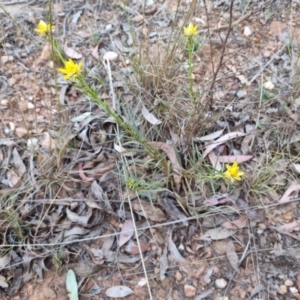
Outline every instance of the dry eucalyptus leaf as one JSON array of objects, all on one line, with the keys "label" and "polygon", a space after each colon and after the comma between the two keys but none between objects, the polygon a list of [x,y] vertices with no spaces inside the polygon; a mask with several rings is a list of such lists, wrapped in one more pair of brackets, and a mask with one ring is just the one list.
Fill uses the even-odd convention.
[{"label": "dry eucalyptus leaf", "polygon": [[98,43],[93,49],[91,53],[91,54],[94,58],[99,59],[99,54],[98,50],[99,46],[100,43]]},{"label": "dry eucalyptus leaf", "polygon": [[214,141],[213,142],[213,143],[208,146],[207,147],[203,154],[203,158],[204,158],[214,149],[218,146],[224,143],[225,143],[230,140],[238,137],[245,136],[245,134],[240,132],[231,132],[226,134],[220,138]]},{"label": "dry eucalyptus leaf", "polygon": [[133,290],[126,286],[114,286],[106,290],[106,296],[113,298],[123,298],[129,296],[127,295],[133,294]]},{"label": "dry eucalyptus leaf", "polygon": [[233,201],[229,198],[224,196],[219,197],[213,196],[211,197],[210,198],[203,201],[203,204],[207,205],[212,206],[225,203]]},{"label": "dry eucalyptus leaf", "polygon": [[180,263],[185,264],[189,263],[186,259],[182,257],[177,248],[175,244],[172,239],[172,230],[169,234],[169,249],[172,256],[176,262]]},{"label": "dry eucalyptus leaf", "polygon": [[21,178],[26,171],[26,167],[23,162],[16,148],[14,148],[12,153],[13,155],[13,162],[17,170],[19,178],[20,176]]},{"label": "dry eucalyptus leaf", "polygon": [[196,141],[200,141],[204,142],[205,141],[209,141],[214,140],[220,137],[222,134],[224,130],[224,129],[220,130],[219,130],[212,133],[199,138],[195,138],[194,140]]},{"label": "dry eucalyptus leaf", "polygon": [[142,108],[142,113],[144,117],[147,121],[153,125],[157,125],[162,123],[162,121],[156,118],[153,114],[149,112],[147,108],[143,105]]},{"label": "dry eucalyptus leaf", "polygon": [[231,230],[224,228],[220,227],[218,228],[214,228],[209,230],[203,235],[201,237],[202,240],[219,240],[227,238],[233,235],[236,231],[237,230]]},{"label": "dry eucalyptus leaf", "polygon": [[64,51],[66,55],[70,58],[75,59],[81,59],[82,57],[82,55],[75,50],[69,47],[65,46],[64,47]]},{"label": "dry eucalyptus leaf", "polygon": [[89,220],[92,214],[92,209],[89,208],[87,215],[83,216],[79,216],[79,215],[73,212],[67,208],[66,211],[67,216],[69,220],[75,223],[77,223],[84,226],[87,226]]},{"label": "dry eucalyptus leaf", "polygon": [[137,201],[132,201],[132,207],[135,212],[140,215],[144,217],[149,220],[159,222],[167,221],[165,220],[167,219],[163,211],[159,208],[155,206],[150,202],[142,200],[135,200]]},{"label": "dry eucalyptus leaf", "polygon": [[242,163],[251,159],[252,157],[252,155],[233,155],[231,156],[220,156],[218,157],[218,161],[222,163],[233,163],[235,162]]},{"label": "dry eucalyptus leaf", "polygon": [[126,220],[123,224],[120,235],[118,243],[119,245],[119,247],[121,247],[130,240],[134,233],[134,224],[132,220]]},{"label": "dry eucalyptus leaf", "polygon": [[298,231],[300,230],[300,220],[296,220],[298,221],[289,222],[291,223],[284,224],[278,227],[279,230],[287,232]]},{"label": "dry eucalyptus leaf", "polygon": [[234,245],[232,241],[230,241],[227,243],[227,247],[226,252],[227,258],[230,264],[234,270],[238,273],[239,273],[239,267],[238,269],[239,263],[239,259],[237,253],[236,253]]},{"label": "dry eucalyptus leaf", "polygon": [[245,215],[241,215],[237,220],[231,221],[227,221],[222,224],[222,227],[229,229],[233,229],[233,230],[237,229],[241,229],[247,226],[247,216]]},{"label": "dry eucalyptus leaf", "polygon": [[282,203],[291,201],[294,197],[294,192],[295,192],[299,190],[300,190],[300,184],[292,184],[286,191],[280,200],[279,203]]}]

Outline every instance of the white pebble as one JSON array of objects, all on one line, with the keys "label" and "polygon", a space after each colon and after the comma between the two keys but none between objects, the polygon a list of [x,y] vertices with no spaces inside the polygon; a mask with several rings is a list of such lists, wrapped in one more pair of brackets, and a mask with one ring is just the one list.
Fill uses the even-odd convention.
[{"label": "white pebble", "polygon": [[284,283],[285,285],[286,286],[290,287],[294,285],[293,281],[291,279],[287,279],[287,281],[286,279]]},{"label": "white pebble", "polygon": [[274,88],[274,84],[270,81],[266,81],[268,82],[265,82],[263,86],[264,86],[264,88],[268,90],[272,90]]},{"label": "white pebble", "polygon": [[1,100],[1,105],[4,106],[8,106],[8,100],[4,99],[5,100]]},{"label": "white pebble", "polygon": [[28,102],[27,106],[29,110],[31,110],[35,108],[34,104],[30,102]]},{"label": "white pebble", "polygon": [[112,61],[117,59],[118,58],[118,54],[112,51],[109,51],[105,53],[103,57],[104,60],[107,60]]},{"label": "white pebble", "polygon": [[252,31],[250,27],[246,26],[244,28],[244,35],[246,36],[250,36],[252,33]]},{"label": "white pebble", "polygon": [[191,297],[195,297],[196,293],[196,288],[193,286],[189,285],[185,285],[184,288],[184,292],[186,296],[186,297],[191,298]]},{"label": "white pebble", "polygon": [[298,293],[298,289],[294,287],[290,287],[290,291],[293,295],[294,294]]},{"label": "white pebble", "polygon": [[10,61],[13,61],[14,57],[12,56],[1,56],[1,63],[4,64]]},{"label": "white pebble", "polygon": [[222,289],[226,287],[227,285],[227,281],[225,279],[221,278],[220,278],[215,281],[216,287]]},{"label": "white pebble", "polygon": [[139,280],[138,285],[138,286],[142,287],[147,284],[147,282],[146,278],[143,278]]}]

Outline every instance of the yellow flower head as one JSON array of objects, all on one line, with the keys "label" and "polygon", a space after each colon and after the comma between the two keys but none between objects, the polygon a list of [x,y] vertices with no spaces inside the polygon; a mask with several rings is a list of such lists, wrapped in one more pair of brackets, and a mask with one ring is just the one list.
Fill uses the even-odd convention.
[{"label": "yellow flower head", "polygon": [[183,27],[184,31],[184,35],[187,36],[193,36],[197,34],[198,33],[197,31],[198,25],[193,25],[191,22],[187,27]]},{"label": "yellow flower head", "polygon": [[81,62],[77,64],[71,59],[67,60],[69,61],[64,61],[64,68],[60,68],[58,69],[61,73],[65,74],[64,77],[65,80],[68,80],[69,78],[74,79],[82,72],[82,62]]},{"label": "yellow flower head", "polygon": [[37,33],[43,36],[49,34],[52,30],[55,27],[51,25],[44,22],[45,21],[40,20],[36,29],[35,30]]},{"label": "yellow flower head", "polygon": [[239,171],[239,169],[238,162],[234,162],[231,167],[229,164],[226,164],[226,166],[227,170],[223,173],[224,177],[230,180],[232,184],[235,181],[233,180],[241,181],[241,176],[242,176],[246,173]]}]

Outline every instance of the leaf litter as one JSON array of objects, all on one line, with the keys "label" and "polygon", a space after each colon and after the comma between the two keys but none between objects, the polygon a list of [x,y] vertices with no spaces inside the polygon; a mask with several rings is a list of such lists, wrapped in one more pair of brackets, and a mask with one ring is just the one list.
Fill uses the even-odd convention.
[{"label": "leaf litter", "polygon": [[[292,52],[289,45],[281,46],[291,37],[283,17],[278,21],[269,20],[271,9],[268,2],[261,11],[255,6],[244,16],[236,3],[233,10],[242,15],[233,22],[236,37],[228,35],[233,47],[226,45],[228,60],[222,66],[226,79],[219,74],[217,89],[213,95],[217,101],[203,118],[206,128],[192,137],[195,157],[200,153],[191,163],[185,137],[185,124],[179,124],[187,116],[184,99],[173,101],[172,97],[180,88],[172,86],[168,91],[169,77],[160,82],[146,76],[141,80],[150,84],[150,90],[140,88],[132,94],[127,84],[137,86],[132,71],[122,73],[121,68],[133,68],[126,60],[135,53],[133,42],[137,33],[149,40],[148,58],[154,58],[145,74],[152,74],[163,53],[163,46],[157,53],[156,44],[167,44],[171,36],[170,23],[176,23],[170,13],[176,5],[170,1],[165,3],[149,1],[144,16],[142,6],[129,3],[118,5],[118,11],[91,4],[85,7],[75,2],[71,12],[54,6],[56,24],[62,24],[62,39],[67,46],[64,51],[69,58],[83,59],[87,69],[95,70],[90,79],[103,99],[111,101],[107,74],[97,66],[97,60],[110,50],[118,55],[118,61],[112,61],[112,75],[118,97],[123,98],[121,108],[124,119],[132,121],[133,113],[142,118],[133,122],[141,132],[145,129],[149,144],[160,151],[163,168],[141,152],[141,148],[127,137],[121,142],[116,139],[116,124],[103,111],[73,87],[58,80],[59,101],[62,106],[64,122],[61,127],[54,99],[56,85],[50,80],[49,71],[53,66],[49,45],[44,45],[37,49],[37,44],[22,40],[12,22],[6,16],[0,21],[5,31],[1,51],[3,77],[0,86],[0,110],[3,122],[0,145],[0,196],[6,207],[1,213],[1,299],[18,294],[23,287],[35,300],[36,294],[30,280],[36,272],[45,290],[36,289],[40,294],[53,293],[47,276],[53,266],[65,273],[74,262],[74,271],[85,294],[95,286],[98,294],[116,297],[134,296],[142,299],[147,297],[146,284],[137,288],[134,283],[144,279],[141,263],[143,259],[150,275],[148,283],[153,284],[157,275],[163,288],[152,285],[156,295],[167,300],[167,290],[171,290],[174,300],[186,280],[194,283],[199,300],[206,297],[219,297],[209,284],[217,277],[229,280],[225,264],[229,262],[232,269],[240,272],[226,292],[244,299],[258,295],[263,299],[267,291],[279,299],[286,297],[283,278],[290,276],[295,286],[299,285],[297,277],[278,263],[279,257],[266,250],[270,245],[279,250],[291,245],[297,250],[298,229],[297,198],[299,175],[298,142],[295,138],[298,128],[297,88],[291,89],[298,76],[295,70],[292,78]],[[211,72],[209,57],[213,59],[224,40],[223,22],[229,18],[221,3],[206,9],[224,14],[224,20],[205,15],[203,10],[197,11],[193,21],[198,22],[200,33],[207,34],[208,20],[211,27],[209,39],[203,35],[203,41],[211,40],[213,52],[208,56],[201,53],[193,74],[196,86]],[[201,169],[201,159],[209,166],[221,173],[226,163],[239,162],[247,176],[241,185],[228,186],[216,178],[206,183],[202,178],[208,169]],[[144,189],[128,193],[125,179],[120,174],[120,166],[135,172]],[[27,33],[33,30],[33,20],[11,4],[4,4],[18,19]],[[124,224],[130,220],[129,205],[124,195],[130,195],[135,222],[139,220],[138,237],[128,233]],[[238,257],[242,252],[255,253],[261,273],[256,272],[253,262],[238,265]],[[100,281],[96,286],[85,272],[80,272],[79,260],[85,260],[103,269],[97,269],[84,264],[86,271],[95,271]],[[226,243],[226,257],[220,257],[211,250],[211,241]],[[261,253],[253,246],[249,251],[242,242],[255,237],[255,245],[265,245]],[[100,34],[91,42],[91,20],[96,23]],[[28,5],[38,19],[42,17],[38,7],[33,3]],[[192,275],[201,264],[205,273],[204,278]],[[182,3],[177,14],[183,18],[187,3]],[[168,107],[167,98],[173,110],[167,118],[162,112]],[[243,272],[256,278],[258,282],[249,283]],[[183,62],[184,54],[173,52],[177,60]],[[283,168],[274,162],[278,157],[284,161]],[[121,274],[111,275],[106,269],[118,270]],[[66,289],[51,286],[65,296]],[[133,24],[126,24],[127,13],[132,18]],[[178,224],[171,231],[166,222]],[[178,271],[176,279],[176,284],[172,283],[174,270]],[[293,45],[297,40],[297,31],[295,27]],[[272,272],[276,271],[276,276],[263,276]],[[126,280],[126,286],[120,281],[122,275]],[[139,238],[141,254],[135,238]],[[155,130],[162,130],[163,135],[156,134]],[[266,256],[271,264],[263,263]],[[102,84],[96,81],[103,76]],[[291,8],[298,9],[295,2]],[[152,185],[161,181],[161,186]],[[206,42],[199,48],[208,46]],[[89,50],[94,58],[88,56]],[[181,101],[184,105],[178,109]]]}]

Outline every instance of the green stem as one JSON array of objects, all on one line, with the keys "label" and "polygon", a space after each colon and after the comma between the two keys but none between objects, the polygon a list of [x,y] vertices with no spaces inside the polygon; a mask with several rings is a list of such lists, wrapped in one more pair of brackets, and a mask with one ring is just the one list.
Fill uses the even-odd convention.
[{"label": "green stem", "polygon": [[103,108],[108,115],[113,117],[117,124],[128,134],[132,136],[134,140],[135,140],[141,144],[155,157],[159,154],[157,150],[152,147],[148,144],[146,139],[140,136],[132,126],[125,121],[124,120],[121,115],[120,115],[110,107],[109,103],[100,99],[96,91],[93,90],[86,82],[82,76],[81,75],[78,79],[77,84],[78,82],[78,87],[81,89],[95,101],[99,106]]},{"label": "green stem", "polygon": [[191,97],[194,103],[194,107],[196,104],[196,95],[193,88],[194,79],[193,78],[193,60],[192,62],[193,57],[194,45],[194,41],[192,36],[189,36],[188,39],[188,49],[187,47],[189,57],[188,60],[188,67],[189,85],[189,89]]},{"label": "green stem", "polygon": [[[102,107],[109,116],[113,117],[116,123],[128,134],[136,141],[143,145],[149,152],[153,157],[159,157],[159,153],[158,150],[149,145],[146,139],[139,135],[137,131],[129,124],[122,118],[123,117],[110,107],[109,103],[100,99],[96,91],[95,91],[88,85],[83,77],[79,76],[75,82],[78,88],[82,90],[85,94],[91,97],[95,103]],[[65,61],[60,51],[56,41],[50,34],[49,41],[52,46],[54,55],[62,62]]]}]

